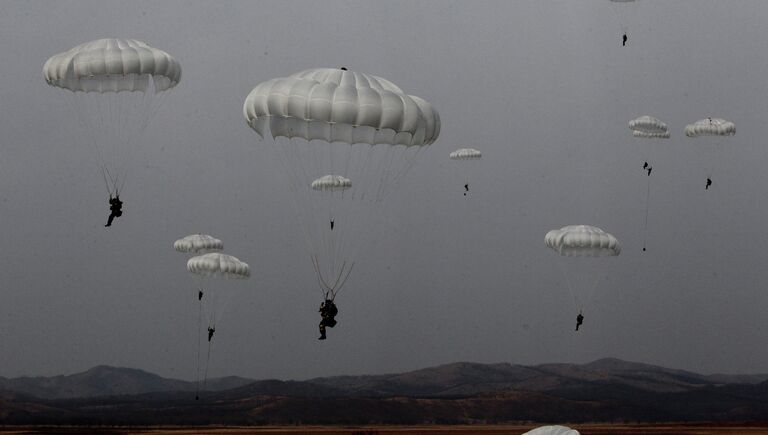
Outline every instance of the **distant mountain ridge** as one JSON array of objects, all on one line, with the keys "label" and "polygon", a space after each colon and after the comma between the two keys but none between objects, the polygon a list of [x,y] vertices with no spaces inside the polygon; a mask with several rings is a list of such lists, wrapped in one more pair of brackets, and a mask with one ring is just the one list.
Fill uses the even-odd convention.
[{"label": "distant mountain ridge", "polygon": [[[655,392],[680,392],[703,387],[731,384],[757,384],[768,380],[768,374],[740,375],[703,375],[686,371],[610,358],[605,358],[585,364],[544,364],[527,366],[504,363],[487,364],[466,362],[453,363],[396,374],[320,377],[303,381],[255,380],[234,376],[211,379],[206,382],[206,391],[230,391],[231,394],[318,397],[351,396],[382,397],[400,396],[409,397],[464,397],[478,394],[509,390],[544,392],[559,389],[575,388],[586,383],[610,383]],[[101,365],[80,373],[47,377],[20,377],[11,379],[0,377],[0,389],[43,399],[60,399],[139,394],[159,392],[177,392],[194,391],[197,385],[193,382],[166,378],[138,369]]]},{"label": "distant mountain ridge", "polygon": [[0,424],[110,424],[149,425],[164,424],[193,425],[222,424],[243,425],[266,424],[449,424],[567,421],[575,422],[626,421],[764,421],[768,416],[768,374],[742,375],[703,375],[687,371],[607,358],[584,364],[544,364],[527,366],[504,363],[490,364],[460,362],[395,374],[323,377],[301,381],[263,380],[255,381],[234,377],[207,381],[209,389],[194,400],[194,383],[164,378],[141,370],[101,366],[70,376],[0,379]]},{"label": "distant mountain ridge", "polygon": [[462,362],[449,364],[398,374],[366,376],[342,376],[311,379],[305,382],[335,388],[351,395],[375,396],[444,397],[459,397],[509,389],[542,392],[587,383],[599,382],[621,384],[644,390],[659,392],[669,392],[686,391],[693,388],[731,384],[756,384],[768,380],[768,374],[742,375],[702,375],[691,372],[646,364],[623,361],[615,358],[605,358],[586,364],[545,364],[529,366],[515,365],[506,363],[488,364]]},{"label": "distant mountain ridge", "polygon": [[[138,369],[100,365],[83,372],[70,375],[61,375],[49,377],[28,377],[8,378],[0,377],[0,390],[9,391],[44,399],[56,399],[85,398],[116,395],[130,395],[154,392],[181,391],[194,391],[197,383],[167,378]],[[210,379],[206,382],[206,390],[215,391],[234,388],[253,382],[249,379],[232,376],[220,378]]]}]

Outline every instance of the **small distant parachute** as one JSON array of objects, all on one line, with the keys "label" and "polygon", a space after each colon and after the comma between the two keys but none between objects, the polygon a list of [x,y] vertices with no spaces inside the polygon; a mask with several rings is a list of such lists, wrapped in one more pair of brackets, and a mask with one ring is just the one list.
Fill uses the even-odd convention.
[{"label": "small distant parachute", "polygon": [[687,125],[685,128],[685,135],[688,137],[711,136],[724,136],[735,135],[736,131],[734,123],[720,118],[706,118]]},{"label": "small distant parachute", "polygon": [[453,160],[473,160],[482,158],[482,153],[474,148],[462,148],[457,150],[450,153],[449,157]]},{"label": "small distant parachute", "polygon": [[600,259],[618,256],[621,252],[621,246],[617,238],[597,227],[586,225],[572,225],[549,231],[545,236],[545,245],[557,253],[563,259],[557,262],[565,277],[574,307],[581,313],[582,308],[590,302],[599,281],[603,276],[603,269],[606,265],[605,260]]},{"label": "small distant parachute", "polygon": [[[464,196],[466,196],[469,191],[470,179],[470,169],[467,161],[478,161],[482,158],[482,154],[479,150],[472,148],[462,148],[454,151],[449,154],[449,158],[457,162],[464,180]],[[474,164],[470,165],[474,167]]]},{"label": "small distant parachute", "polygon": [[48,85],[68,91],[67,95],[71,108],[87,131],[89,141],[93,142],[95,152],[109,194],[116,197],[123,189],[131,157],[141,144],[139,138],[157,111],[166,92],[176,86],[181,78],[181,65],[170,54],[138,40],[110,38],[95,40],[81,44],[65,52],[51,56],[44,64],[43,75]]},{"label": "small distant parachute", "polygon": [[[213,252],[194,257],[188,260],[187,265],[188,271],[204,279],[230,279],[241,280],[250,278],[250,268],[248,264],[233,256],[217,252]],[[229,299],[229,294],[221,289],[214,289],[209,285],[206,293],[208,313],[208,325],[207,329],[208,341],[208,347],[203,382],[203,390],[206,383],[211,354],[212,338],[216,329],[217,318],[221,317],[221,312]],[[198,390],[199,392],[200,335],[202,331],[198,330]]]},{"label": "small distant parachute", "polygon": [[351,188],[352,184],[351,180],[340,175],[327,175],[313,181],[311,184],[311,189],[318,191],[342,191]]},{"label": "small distant parachute", "polygon": [[542,426],[534,429],[521,435],[581,435],[578,431],[565,426],[555,425],[550,426]]},{"label": "small distant parachute", "polygon": [[[222,241],[209,235],[201,234],[192,234],[175,241],[173,245],[176,251],[188,254],[198,254],[209,253],[213,251],[221,251],[224,247]],[[196,290],[198,302],[198,309],[197,332],[198,336],[197,351],[197,389],[199,394],[200,378],[200,348],[201,344],[200,340],[203,311],[204,300],[203,300],[205,291],[202,286],[203,275],[198,275],[199,283],[199,288]],[[215,312],[214,308],[209,306],[206,311],[211,313]],[[205,304],[208,305],[208,298],[205,298]]]},{"label": "small distant parachute", "polygon": [[619,241],[612,235],[597,227],[586,225],[570,225],[557,230],[551,230],[545,236],[545,245],[559,254],[563,256],[574,257],[599,257],[616,256],[620,254],[621,248]]},{"label": "small distant parachute", "polygon": [[192,234],[175,241],[173,245],[175,250],[179,252],[196,254],[207,253],[214,251],[220,251],[224,249],[222,241],[209,235],[201,234]]},{"label": "small distant parachute", "polygon": [[629,121],[629,127],[632,131],[634,136],[640,138],[654,138],[665,139],[670,138],[670,134],[667,125],[657,118],[645,115]]},{"label": "small distant parachute", "polygon": [[191,273],[207,277],[233,279],[246,279],[250,277],[250,269],[248,264],[241,261],[236,257],[221,253],[208,253],[190,259],[187,264],[187,268]]},{"label": "small distant parachute", "polygon": [[[685,136],[692,138],[699,138],[706,154],[714,154],[721,144],[724,137],[735,135],[736,131],[734,123],[720,118],[713,118],[709,117],[687,125],[685,128]],[[713,183],[714,163],[715,158],[712,156],[707,156],[708,166],[706,170],[706,179],[705,190],[708,190]],[[705,139],[709,136],[709,140]]]},{"label": "small distant parachute", "polygon": [[[634,137],[644,139],[669,139],[670,135],[667,125],[657,118],[645,115],[629,121],[628,125],[632,132]],[[648,177],[647,182],[645,217],[644,224],[643,247],[642,249],[645,253],[647,242],[647,232],[648,218],[650,203],[650,176],[653,169],[650,153],[651,149],[649,143],[646,149],[645,161],[642,169],[647,172]]]}]

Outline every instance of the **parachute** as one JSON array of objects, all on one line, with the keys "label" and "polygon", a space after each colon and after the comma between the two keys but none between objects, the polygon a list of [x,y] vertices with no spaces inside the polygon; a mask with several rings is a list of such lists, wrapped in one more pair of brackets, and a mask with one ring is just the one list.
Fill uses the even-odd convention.
[{"label": "parachute", "polygon": [[[669,139],[670,135],[667,125],[657,118],[645,115],[629,121],[628,125],[634,137],[644,139]],[[647,183],[646,202],[643,235],[643,246],[642,251],[645,252],[647,248],[647,235],[648,219],[650,203],[650,186],[651,180],[650,176],[653,169],[650,156],[650,145],[646,149],[645,163],[642,169],[648,173]]]},{"label": "parachute", "polygon": [[159,108],[164,94],[179,83],[181,76],[181,65],[169,54],[138,40],[113,38],[96,40],[79,45],[65,52],[51,56],[44,64],[43,75],[48,85],[68,91],[68,101],[72,110],[78,117],[82,128],[89,133],[108,193],[117,196],[123,189],[128,170],[129,162],[134,153],[134,149],[141,145],[139,138]]},{"label": "parachute", "polygon": [[620,254],[621,248],[618,240],[612,235],[597,227],[586,225],[570,225],[557,230],[551,230],[545,236],[545,245],[557,252],[562,256],[575,257],[597,257],[616,256]]},{"label": "parachute", "polygon": [[629,121],[629,127],[632,131],[634,137],[643,138],[651,138],[666,139],[670,138],[670,134],[667,125],[659,119],[645,115]]},{"label": "parachute", "polygon": [[523,435],[579,435],[579,432],[575,430],[565,426],[555,425],[550,426],[542,426],[534,429],[530,431],[524,433]]},{"label": "parachute", "polygon": [[450,153],[449,157],[453,160],[477,160],[482,157],[482,153],[476,149],[470,148],[463,148],[457,150]]},{"label": "parachute", "polygon": [[[223,245],[222,241],[209,235],[201,234],[192,234],[175,241],[173,245],[176,251],[189,254],[200,254],[223,250]],[[197,293],[198,301],[198,321],[197,364],[197,388],[199,394],[200,378],[200,347],[201,345],[200,338],[202,331],[203,296],[205,292],[202,285],[203,275],[198,275],[199,280]],[[215,312],[212,308],[205,310],[209,312]],[[206,297],[206,304],[208,300]]]},{"label": "parachute", "polygon": [[[187,267],[189,272],[205,279],[234,279],[241,280],[250,278],[250,269],[248,264],[233,256],[217,252],[213,252],[194,257],[188,260]],[[229,299],[228,294],[218,289],[207,286],[206,299],[208,303],[208,347],[203,380],[203,389],[205,389],[210,362],[211,352],[211,339],[216,329],[216,320],[221,317],[221,312]],[[200,360],[199,347],[200,328],[198,325],[198,393],[200,388],[199,373],[199,364]]]},{"label": "parachute", "polygon": [[[686,136],[692,138],[699,138],[703,146],[703,154],[706,154],[705,159],[707,162],[706,174],[707,178],[705,188],[708,190],[711,184],[714,173],[714,156],[712,156],[721,145],[723,137],[735,135],[736,131],[734,123],[720,118],[713,118],[709,117],[695,122],[686,126],[684,131]],[[710,140],[705,140],[708,136]]]},{"label": "parachute", "polygon": [[[618,256],[621,252],[621,245],[617,238],[597,227],[586,225],[570,225],[562,228],[549,231],[545,236],[545,245],[563,257],[572,257],[567,259],[572,261],[561,261],[558,265],[564,273],[572,299],[575,308],[581,310],[582,306],[588,304],[598,284],[598,280],[602,277],[600,268],[604,265],[600,258],[604,258]],[[593,280],[591,286],[586,280]]]},{"label": "parachute", "polygon": [[219,251],[223,250],[223,245],[222,241],[209,235],[201,234],[193,234],[185,237],[174,242],[174,249],[179,252],[196,254],[207,253],[214,251]]},{"label": "parachute", "polygon": [[352,184],[350,179],[344,177],[339,175],[327,175],[313,181],[311,184],[311,189],[318,191],[342,191],[351,188]]},{"label": "parachute", "polygon": [[289,179],[289,184],[320,289],[326,297],[333,299],[345,284],[354,266],[356,253],[365,235],[375,234],[376,208],[411,167],[421,151],[436,140],[440,131],[440,119],[437,111],[425,100],[406,93],[392,82],[377,76],[335,68],[317,68],[263,82],[255,86],[244,101],[243,113],[247,123],[261,138],[268,137],[268,148],[276,153]]},{"label": "parachute", "polygon": [[[450,153],[449,156],[451,160],[457,161],[459,167],[460,167],[464,181],[464,196],[467,196],[470,184],[469,169],[470,164],[467,163],[470,161],[477,161],[481,159],[483,153],[473,148],[461,148]],[[474,164],[470,165],[474,167]]]},{"label": "parachute", "polygon": [[240,279],[248,279],[250,276],[250,269],[248,264],[241,261],[237,258],[223,253],[207,253],[190,259],[187,264],[189,272],[206,277],[213,278]]},{"label": "parachute", "polygon": [[688,124],[685,128],[685,136],[693,138],[703,136],[724,136],[735,135],[736,131],[734,123],[720,118],[708,118],[697,121],[692,124]]}]

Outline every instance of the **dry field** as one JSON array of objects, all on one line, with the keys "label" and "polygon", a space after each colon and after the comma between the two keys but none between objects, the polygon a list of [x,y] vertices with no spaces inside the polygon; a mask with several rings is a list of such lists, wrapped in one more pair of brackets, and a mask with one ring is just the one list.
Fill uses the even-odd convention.
[{"label": "dry field", "polygon": [[[520,434],[538,425],[484,425],[452,426],[288,426],[250,427],[200,427],[196,428],[182,427],[137,427],[133,428],[121,427],[64,427],[60,426],[48,427],[0,427],[0,433],[18,435],[35,435],[39,434],[52,435],[78,434],[109,435],[147,434],[196,435],[202,434],[221,435],[269,434],[273,435],[292,434],[331,435],[405,435],[409,434],[424,435],[472,434],[495,435]],[[762,423],[728,424],[721,423],[710,425],[701,423],[693,424],[591,424],[584,425],[574,424],[570,426],[578,430],[582,435],[635,434],[662,435],[709,435],[713,434],[756,435],[768,435],[768,422]]]}]

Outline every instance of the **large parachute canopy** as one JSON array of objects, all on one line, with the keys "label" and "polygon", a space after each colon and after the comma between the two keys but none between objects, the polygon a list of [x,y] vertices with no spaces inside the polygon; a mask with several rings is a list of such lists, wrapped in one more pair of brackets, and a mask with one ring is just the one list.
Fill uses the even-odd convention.
[{"label": "large parachute canopy", "polygon": [[545,245],[563,256],[588,257],[602,257],[619,255],[621,251],[621,247],[617,238],[597,227],[586,225],[571,225],[558,229],[549,231],[545,236]]},{"label": "large parachute canopy", "polygon": [[579,435],[579,432],[575,430],[565,426],[555,425],[549,426],[542,426],[534,429],[530,431],[524,433],[523,435]]},{"label": "large parachute canopy", "polygon": [[481,152],[473,148],[462,148],[454,151],[450,153],[449,157],[453,160],[468,160],[479,159],[483,156]]},{"label": "large parachute canopy", "polygon": [[192,234],[175,241],[173,245],[175,250],[179,252],[199,254],[202,253],[206,253],[214,251],[220,251],[224,249],[222,241],[206,234]]},{"label": "large parachute canopy", "polygon": [[632,130],[633,136],[641,138],[663,138],[665,139],[670,138],[670,134],[667,125],[657,118],[645,115],[629,121],[629,128]]},{"label": "large parachute canopy", "polygon": [[187,263],[187,268],[191,273],[207,277],[234,279],[246,279],[250,277],[250,269],[248,264],[241,261],[236,257],[221,253],[209,253],[191,258]]},{"label": "large parachute canopy", "polygon": [[269,80],[258,85],[250,92],[245,101],[243,110],[247,123],[261,136],[270,135],[274,138],[281,136],[302,138],[308,140],[319,139],[330,142],[406,145],[429,145],[437,139],[440,129],[439,115],[428,102],[418,97],[406,94],[390,81],[376,76],[341,69],[319,68],[303,71],[286,77]]},{"label": "large parachute canopy", "polygon": [[348,70],[344,68],[316,68],[265,81],[255,86],[245,99],[243,114],[248,125],[275,150],[289,179],[289,189],[293,194],[299,218],[321,290],[330,297],[334,297],[347,280],[355,260],[355,253],[366,235],[376,234],[375,222],[380,213],[374,213],[374,206],[382,201],[413,164],[419,153],[439,137],[440,119],[438,112],[424,99],[407,93],[390,81],[378,76]]},{"label": "large parachute canopy", "polygon": [[688,124],[685,128],[685,135],[688,137],[711,136],[724,136],[735,135],[736,130],[733,122],[718,118],[705,118],[692,124]]},{"label": "large parachute canopy", "polygon": [[157,111],[167,90],[174,88],[180,82],[181,70],[179,62],[166,52],[134,39],[109,38],[83,43],[65,52],[51,56],[43,65],[43,76],[50,86],[70,91],[66,100],[86,130],[93,145],[109,195],[117,195],[124,185],[133,151],[141,145],[139,137]]},{"label": "large parachute canopy", "polygon": [[65,52],[54,55],[47,60],[42,71],[48,84],[73,91],[94,92],[146,91],[149,86],[149,79],[153,78],[155,91],[162,91],[176,86],[181,78],[181,68],[178,62],[166,52],[152,47],[143,42],[132,39],[101,39],[81,44]]}]

